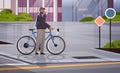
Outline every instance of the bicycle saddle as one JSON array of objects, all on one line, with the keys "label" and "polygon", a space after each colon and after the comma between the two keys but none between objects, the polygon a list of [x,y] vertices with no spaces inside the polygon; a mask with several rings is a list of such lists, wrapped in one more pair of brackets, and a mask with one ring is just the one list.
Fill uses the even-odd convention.
[{"label": "bicycle saddle", "polygon": [[34,29],[29,29],[29,31],[32,31],[36,29]]}]

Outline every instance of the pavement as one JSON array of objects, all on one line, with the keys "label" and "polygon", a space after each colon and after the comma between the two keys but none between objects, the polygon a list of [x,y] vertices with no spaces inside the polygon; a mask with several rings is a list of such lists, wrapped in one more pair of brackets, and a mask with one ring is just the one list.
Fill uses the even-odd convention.
[{"label": "pavement", "polygon": [[[86,63],[103,62],[113,62],[120,61],[120,54],[115,53],[111,52],[109,52],[101,50],[95,49],[98,45],[98,26],[93,23],[83,23],[73,22],[55,23],[49,23],[51,24],[56,28],[60,28],[61,33],[60,34],[64,39],[66,43],[67,46],[65,51],[60,55],[52,55],[50,54],[45,50],[46,55],[34,55],[34,53],[30,55],[23,55],[18,52],[16,47],[16,43],[19,38],[24,35],[29,35],[30,33],[28,29],[30,28],[34,28],[34,22],[30,22],[32,23],[5,23],[0,24],[0,31],[4,31],[2,32],[0,32],[1,36],[0,37],[0,41],[3,41],[8,42],[13,44],[10,44],[0,45],[0,65],[12,65],[12,63],[17,65],[21,64],[25,65],[34,64],[56,64],[73,63]],[[109,39],[108,24],[105,24],[102,28],[102,47],[107,41],[108,43]],[[120,39],[120,34],[118,34],[120,31],[118,26],[120,26],[120,25],[116,24],[112,27],[112,40],[119,39]],[[6,63],[5,61],[4,63],[4,59],[8,60]],[[55,32],[57,31],[53,31],[53,34],[57,33]],[[1,60],[2,58],[3,60]],[[105,31],[107,32],[104,32]]]}]

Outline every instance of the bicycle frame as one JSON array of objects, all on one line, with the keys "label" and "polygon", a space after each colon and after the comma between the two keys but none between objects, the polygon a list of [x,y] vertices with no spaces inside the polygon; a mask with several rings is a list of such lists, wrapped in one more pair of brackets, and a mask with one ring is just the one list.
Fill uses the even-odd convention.
[{"label": "bicycle frame", "polygon": [[[50,31],[46,32],[44,32],[48,34],[46,38],[44,39],[47,40],[48,38],[52,38],[52,41],[54,45],[55,43],[54,42],[54,38],[51,37],[53,37],[52,32]],[[33,31],[32,30],[32,34],[30,35],[32,38],[32,35],[35,39],[37,36],[37,32]],[[28,41],[29,43],[29,38]]]}]

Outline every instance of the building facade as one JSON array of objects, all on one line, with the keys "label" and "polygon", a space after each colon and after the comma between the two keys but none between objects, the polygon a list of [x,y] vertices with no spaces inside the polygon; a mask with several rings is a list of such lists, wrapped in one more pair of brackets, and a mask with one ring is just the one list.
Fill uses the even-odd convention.
[{"label": "building facade", "polygon": [[113,8],[118,12],[120,12],[117,8],[119,8],[120,6],[120,5],[119,5],[115,3],[120,3],[120,0],[72,0],[72,21],[79,21],[83,18],[88,17],[95,17],[95,18],[99,16],[100,14],[100,16],[104,16],[105,12],[106,9],[109,8]]},{"label": "building facade", "polygon": [[120,0],[0,0],[0,10],[5,9],[3,8],[8,8],[13,10],[14,13],[18,15],[22,13],[29,13],[32,17],[35,20],[39,10],[39,6],[40,8],[41,6],[46,8],[47,12],[47,21],[78,21],[85,17],[96,17],[100,15],[104,16],[104,10],[105,12],[106,8],[116,8],[114,9],[118,12],[120,12]]},{"label": "building facade", "polygon": [[39,8],[41,7],[45,7],[47,12],[47,19],[45,20],[50,21],[58,22],[56,21],[62,21],[62,0],[0,0],[0,10],[5,9],[3,8],[7,8],[12,9],[14,13],[18,15],[22,13],[29,13],[35,21],[37,15],[39,12]]}]

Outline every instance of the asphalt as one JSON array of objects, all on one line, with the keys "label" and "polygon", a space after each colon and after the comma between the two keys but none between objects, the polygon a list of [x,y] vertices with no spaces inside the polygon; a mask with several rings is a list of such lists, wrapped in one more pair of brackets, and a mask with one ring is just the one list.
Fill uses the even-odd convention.
[{"label": "asphalt", "polygon": [[64,73],[80,73],[78,72],[87,73],[92,73],[90,72],[97,73],[110,73],[110,72],[114,73],[118,73],[120,72],[119,67],[120,69],[120,62],[108,62],[104,63],[92,63],[78,64],[67,64],[57,65],[53,65],[45,66],[47,65],[41,66],[42,65],[28,66],[18,66],[4,67],[0,68],[0,72],[5,73],[15,73],[13,72],[17,73],[15,72],[20,73],[57,73],[55,72],[59,73],[63,72]]},{"label": "asphalt", "polygon": [[[17,51],[16,47],[16,43],[19,38],[24,35],[29,35],[30,33],[29,28],[34,28],[34,22],[30,22],[32,23],[0,23],[0,41],[8,42],[14,44],[0,45],[0,56],[9,58],[8,61],[9,63],[9,59],[13,59],[13,60],[28,64],[42,64],[40,63],[47,64],[53,64],[76,63],[86,63],[103,62],[113,62],[120,61],[120,54],[105,51],[96,49],[94,48],[98,47],[98,29],[97,25],[94,24],[96,23],[86,23],[72,22],[54,23],[48,23],[51,24],[56,28],[58,28],[60,29],[60,33],[59,35],[64,38],[64,39],[66,43],[67,44],[66,49],[61,55],[52,55],[50,54],[45,50],[46,55],[37,55],[39,56],[34,55],[34,53],[30,55],[22,55]],[[102,46],[109,41],[109,26],[106,22],[106,24],[102,26]],[[119,39],[120,39],[120,34],[118,34],[120,31],[120,25],[116,24],[112,27],[112,40]],[[0,63],[4,63],[2,65],[4,65],[8,62],[5,63],[3,61],[5,60],[0,61]],[[54,29],[53,34],[56,35],[56,31]],[[3,59],[2,57],[1,59]],[[11,64],[11,61],[10,62]]]}]

